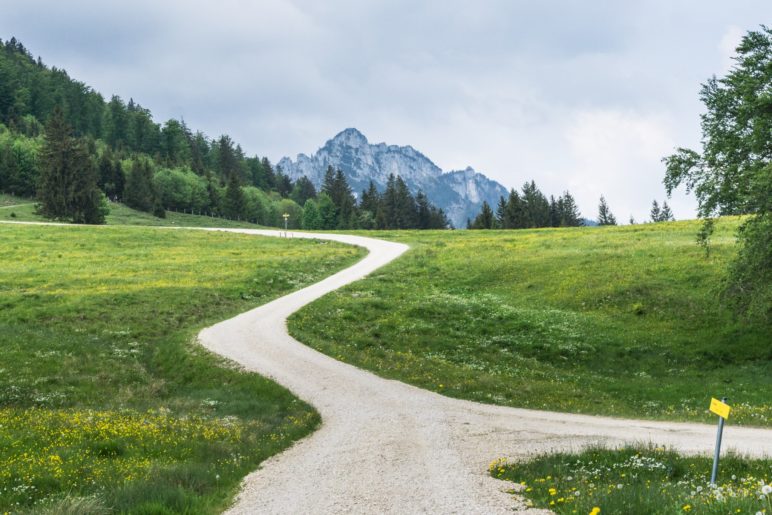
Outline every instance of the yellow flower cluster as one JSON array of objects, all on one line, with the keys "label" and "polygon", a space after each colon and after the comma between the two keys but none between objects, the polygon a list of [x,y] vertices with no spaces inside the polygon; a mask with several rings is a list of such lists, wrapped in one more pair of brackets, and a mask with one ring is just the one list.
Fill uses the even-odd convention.
[{"label": "yellow flower cluster", "polygon": [[0,454],[0,500],[8,501],[15,497],[36,498],[41,499],[55,492],[87,489],[104,482],[117,483],[143,478],[153,465],[171,463],[185,459],[193,453],[195,443],[220,441],[237,442],[242,436],[242,425],[218,419],[180,418],[157,412],[33,409],[0,408],[0,440],[3,444]]}]

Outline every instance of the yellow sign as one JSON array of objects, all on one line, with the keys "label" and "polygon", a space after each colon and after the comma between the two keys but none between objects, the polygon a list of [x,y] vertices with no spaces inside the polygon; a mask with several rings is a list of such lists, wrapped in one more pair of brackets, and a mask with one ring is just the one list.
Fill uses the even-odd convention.
[{"label": "yellow sign", "polygon": [[727,420],[731,409],[730,406],[719,400],[714,398],[711,399],[710,410],[711,412]]}]

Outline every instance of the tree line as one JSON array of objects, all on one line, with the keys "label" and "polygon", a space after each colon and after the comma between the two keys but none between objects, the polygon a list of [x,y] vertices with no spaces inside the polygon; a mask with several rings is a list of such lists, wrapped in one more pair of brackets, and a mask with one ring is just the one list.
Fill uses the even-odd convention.
[{"label": "tree line", "polygon": [[553,195],[548,199],[538,188],[533,180],[524,184],[520,192],[512,188],[507,197],[501,196],[495,214],[488,203],[484,201],[479,214],[472,220],[468,220],[467,227],[471,229],[518,229],[544,227],[560,227],[579,226],[583,224],[581,216],[573,196],[567,190],[556,200]]},{"label": "tree line", "polygon": [[[554,227],[573,227],[585,225],[585,221],[582,217],[572,195],[567,190],[556,199],[551,195],[548,200],[532,180],[524,184],[520,192],[511,189],[507,198],[500,196],[495,213],[488,203],[484,201],[479,214],[472,220],[467,221],[467,229],[516,229]],[[665,200],[661,205],[654,199],[650,213],[651,223],[673,221],[675,216]],[[610,225],[617,225],[617,219],[610,209],[604,196],[600,196],[596,224],[601,226]],[[631,215],[629,223],[636,224],[634,219]]]},{"label": "tree line", "polygon": [[357,203],[341,173],[333,173],[335,181],[326,180],[320,193],[306,176],[293,181],[265,157],[249,156],[227,134],[214,139],[188,128],[183,120],[170,119],[163,124],[155,123],[149,110],[130,99],[128,103],[113,95],[108,102],[88,86],[69,77],[66,71],[47,67],[39,57],[36,61],[18,40],[0,41],[0,191],[26,197],[37,197],[41,202],[41,213],[48,217],[86,223],[101,223],[110,205],[106,200],[123,202],[130,207],[163,217],[168,209],[248,221],[270,226],[283,226],[283,213],[289,214],[289,227],[332,229],[373,228],[440,228],[449,225],[443,212],[430,204],[423,193],[412,196],[399,176],[391,178],[384,192],[379,192],[372,183]]}]

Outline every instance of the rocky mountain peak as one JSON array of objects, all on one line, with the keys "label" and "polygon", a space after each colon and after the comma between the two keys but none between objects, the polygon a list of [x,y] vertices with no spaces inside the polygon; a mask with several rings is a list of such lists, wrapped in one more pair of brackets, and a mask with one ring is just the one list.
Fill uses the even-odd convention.
[{"label": "rocky mountain peak", "polygon": [[369,143],[365,135],[355,128],[346,128],[328,141],[326,146],[330,144],[333,144],[337,146],[360,147],[370,144]]},{"label": "rocky mountain peak", "polygon": [[464,227],[468,218],[476,215],[485,199],[491,205],[497,204],[499,196],[507,194],[507,190],[500,184],[487,178],[470,167],[460,171],[444,172],[422,153],[411,146],[388,145],[384,143],[370,144],[364,134],[354,128],[347,128],[326,142],[324,146],[311,156],[299,154],[294,161],[286,156],[277,163],[281,170],[295,180],[302,176],[308,177],[317,187],[321,185],[327,166],[342,170],[354,192],[358,193],[367,188],[371,179],[382,192],[390,174],[401,176],[413,194],[423,191],[432,203],[444,210],[455,227]]}]

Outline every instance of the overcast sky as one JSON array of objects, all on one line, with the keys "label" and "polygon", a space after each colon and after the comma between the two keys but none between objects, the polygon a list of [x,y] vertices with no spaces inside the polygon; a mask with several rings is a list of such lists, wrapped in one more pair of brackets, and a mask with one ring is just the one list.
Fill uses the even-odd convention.
[{"label": "overcast sky", "polygon": [[[729,69],[734,48],[744,32],[772,22],[772,4],[769,0],[701,1],[439,1],[435,2],[347,0],[302,1],[190,0],[74,1],[0,0],[0,39],[19,38],[31,52],[109,97],[112,93],[135,100],[152,111],[157,121],[183,117],[189,126],[213,137],[227,132],[248,152],[277,160],[286,155],[311,154],[342,129],[355,126],[372,141],[414,146],[446,171],[470,166],[510,188],[533,178],[545,193],[557,195],[567,188],[575,195],[584,216],[595,218],[599,196],[603,193],[616,217],[625,222],[631,213],[638,221],[646,219],[652,199],[665,199],[661,158],[677,146],[699,147],[700,84],[713,74],[721,75]],[[694,200],[679,193],[671,201],[677,219],[694,217]]]}]

